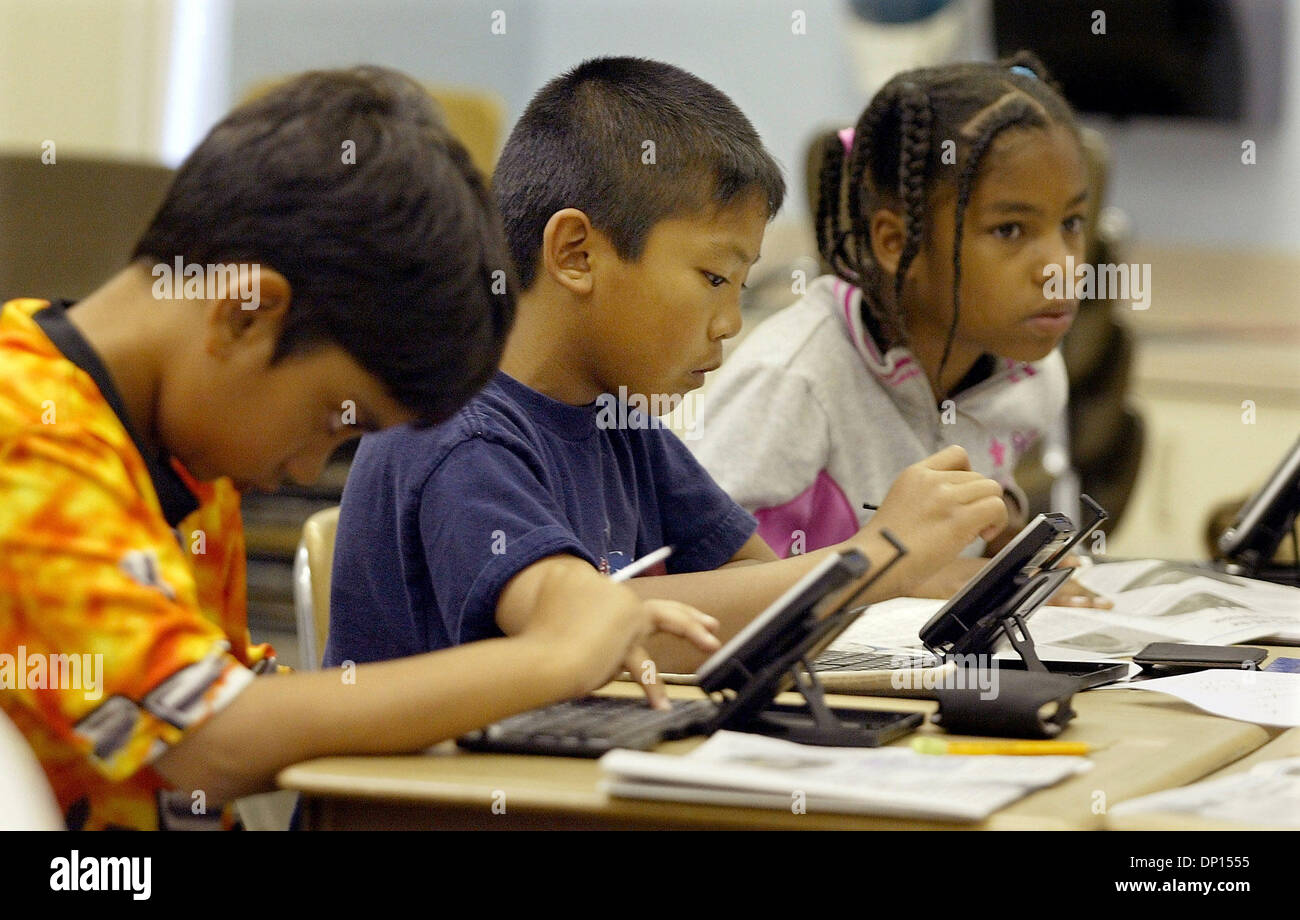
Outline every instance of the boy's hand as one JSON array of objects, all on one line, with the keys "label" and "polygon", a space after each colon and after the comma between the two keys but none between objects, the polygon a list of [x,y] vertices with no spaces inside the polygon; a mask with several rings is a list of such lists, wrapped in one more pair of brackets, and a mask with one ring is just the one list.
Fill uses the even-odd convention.
[{"label": "boy's hand", "polygon": [[[660,599],[644,600],[642,605],[649,618],[650,629],[643,638],[657,632],[668,633],[688,640],[703,652],[711,653],[721,646],[716,634],[721,627],[716,619],[680,602]],[[652,707],[666,710],[671,707],[664,686],[659,682],[657,666],[639,641],[631,650],[622,665],[637,683],[641,685]]]},{"label": "boy's hand", "polygon": [[670,705],[654,664],[644,650],[645,639],[660,631],[684,638],[708,654],[721,645],[715,634],[720,627],[716,620],[687,605],[667,600],[642,600],[625,585],[616,584],[594,572],[586,562],[574,559],[546,565],[536,584],[529,615],[522,621],[519,634],[542,642],[558,668],[573,679],[571,696],[579,696],[603,685],[624,668],[642,685],[651,704],[662,709]]},{"label": "boy's hand", "polygon": [[1095,609],[1113,609],[1114,605],[1111,601],[1099,595],[1085,587],[1072,577],[1061,586],[1053,596],[1046,601],[1047,606],[1084,607]]},{"label": "boy's hand", "polygon": [[896,479],[878,510],[853,540],[878,539],[879,532],[887,528],[907,546],[908,555],[898,566],[906,575],[894,591],[906,590],[918,580],[933,575],[978,536],[991,541],[1006,525],[1009,514],[1002,485],[971,470],[968,457],[963,447],[952,445],[905,469]]}]

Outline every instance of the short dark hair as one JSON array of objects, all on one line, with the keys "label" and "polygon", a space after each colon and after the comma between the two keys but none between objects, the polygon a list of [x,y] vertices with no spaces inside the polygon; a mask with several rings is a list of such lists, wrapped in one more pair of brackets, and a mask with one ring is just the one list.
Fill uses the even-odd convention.
[{"label": "short dark hair", "polygon": [[638,260],[653,226],[665,218],[725,205],[754,190],[764,198],[770,219],[780,208],[786,191],[782,174],[747,118],[725,94],[694,75],[666,63],[634,57],[608,57],[589,60],[546,84],[530,102],[509,136],[494,173],[493,186],[502,212],[514,264],[523,289],[534,283],[544,228],[554,212],[571,207],[584,211],[625,261]]},{"label": "short dark hair", "polygon": [[451,136],[428,93],[417,82],[394,70],[367,66],[347,70],[310,72],[290,79],[235,109],[215,126],[181,166],[159,210],[133,250],[132,259],[208,263],[253,262],[276,270],[292,284],[292,297],[272,362],[329,343],[340,346],[424,424],[448,418],[491,378],[514,316],[516,288],[500,221],[489,192],[462,145]]},{"label": "short dark hair", "polygon": [[[998,62],[958,63],[899,73],[878,91],[859,119],[848,152],[836,131],[822,138],[822,163],[815,223],[820,253],[836,274],[863,290],[863,319],[886,349],[907,341],[899,300],[908,268],[919,251],[928,224],[927,195],[942,182],[956,189],[954,248],[953,314],[941,363],[945,366],[955,337],[960,306],[961,250],[965,212],[984,156],[1002,131],[1063,125],[1078,138],[1078,126],[1071,109],[1037,56],[1022,50]],[[872,255],[869,217],[882,205],[903,209],[906,237],[896,273],[889,280]],[[943,161],[943,141],[954,141],[954,161]]]}]

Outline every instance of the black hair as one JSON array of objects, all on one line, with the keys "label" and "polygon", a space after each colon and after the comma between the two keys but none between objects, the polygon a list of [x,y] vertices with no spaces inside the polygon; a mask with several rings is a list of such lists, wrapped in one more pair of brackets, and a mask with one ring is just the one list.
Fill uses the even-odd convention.
[{"label": "black hair", "polygon": [[[1039,59],[1031,53],[1023,51],[996,63],[964,63],[908,71],[895,76],[874,97],[856,125],[852,144],[847,153],[837,132],[823,137],[816,224],[820,254],[838,276],[862,289],[864,321],[885,349],[908,342],[900,305],[906,273],[922,244],[927,223],[927,200],[935,182],[948,182],[956,188],[953,264],[953,313],[939,371],[946,365],[956,333],[960,308],[961,250],[965,212],[984,155],[1000,133],[1011,128],[1066,126],[1078,138],[1078,128],[1071,110]],[[902,209],[906,237],[890,293],[885,291],[885,273],[873,258],[870,237],[870,214],[883,205]],[[954,141],[955,164],[943,165],[944,140]],[[962,129],[973,120],[970,132]]]},{"label": "black hair", "polygon": [[253,262],[276,270],[289,281],[293,292],[271,363],[331,342],[343,348],[424,424],[448,418],[488,381],[495,370],[514,315],[516,288],[500,221],[487,188],[462,145],[451,136],[427,91],[407,76],[385,68],[366,66],[347,70],[311,72],[289,79],[232,111],[214,127],[181,166],[156,215],[135,246],[131,259],[207,263]]},{"label": "black hair", "polygon": [[769,218],[778,212],[786,191],[780,168],[765,149],[751,123],[727,96],[708,83],[673,65],[632,56],[591,59],[546,84],[532,99],[508,138],[492,178],[521,287],[527,289],[534,281],[545,226],[553,214],[568,207],[582,210],[626,262],[638,259],[654,225],[665,218],[725,205],[754,190],[764,198]]}]

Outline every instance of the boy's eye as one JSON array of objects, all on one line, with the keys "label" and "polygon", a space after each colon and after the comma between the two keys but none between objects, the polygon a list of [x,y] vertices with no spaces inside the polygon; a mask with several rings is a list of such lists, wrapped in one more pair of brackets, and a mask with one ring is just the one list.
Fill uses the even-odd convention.
[{"label": "boy's eye", "polygon": [[1080,215],[1076,215],[1066,219],[1063,224],[1067,232],[1073,234],[1082,233],[1085,226],[1085,219]]},{"label": "boy's eye", "polygon": [[705,270],[700,270],[710,285],[715,288],[727,283],[727,278],[715,274]]},{"label": "boy's eye", "polygon": [[1021,224],[1014,222],[1010,222],[998,226],[993,229],[992,233],[1000,239],[1009,240],[1014,240],[1020,237],[1022,230]]}]

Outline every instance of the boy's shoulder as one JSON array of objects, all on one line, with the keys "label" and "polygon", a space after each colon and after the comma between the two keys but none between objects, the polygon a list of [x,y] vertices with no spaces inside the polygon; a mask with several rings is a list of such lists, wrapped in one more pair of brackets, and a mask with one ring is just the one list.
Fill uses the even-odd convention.
[{"label": "boy's shoulder", "polygon": [[38,312],[49,305],[49,301],[26,298],[9,301],[0,306],[0,376],[6,383],[0,390],[0,417],[16,423],[40,423],[40,405],[50,398],[50,383],[58,381],[61,391],[73,377],[71,363],[53,346],[33,317]]},{"label": "boy's shoulder", "polygon": [[460,445],[480,439],[518,439],[526,436],[525,420],[508,399],[495,391],[494,381],[490,381],[485,388],[446,420],[432,426],[399,425],[363,436],[353,468],[371,465],[417,472],[435,470]]},{"label": "boy's shoulder", "polygon": [[24,298],[9,301],[0,306],[0,377],[6,384],[0,388],[0,428],[33,432],[125,449],[128,438],[111,406],[92,377],[54,343],[36,318],[36,314],[47,308],[62,309],[63,304],[41,299]]},{"label": "boy's shoulder", "polygon": [[382,472],[417,484],[442,467],[454,454],[457,462],[471,462],[476,454],[468,446],[496,448],[532,458],[540,454],[548,443],[570,441],[581,442],[601,432],[593,421],[597,407],[573,407],[558,403],[499,372],[480,392],[448,419],[436,425],[424,427],[402,425],[364,436],[353,467]]}]

